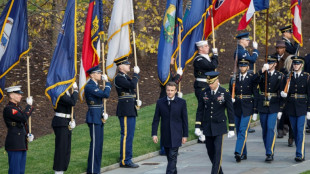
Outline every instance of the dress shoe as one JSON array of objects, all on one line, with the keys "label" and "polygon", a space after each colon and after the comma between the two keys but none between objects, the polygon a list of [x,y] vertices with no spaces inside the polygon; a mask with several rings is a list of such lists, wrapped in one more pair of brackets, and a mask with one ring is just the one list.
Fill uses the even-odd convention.
[{"label": "dress shoe", "polygon": [[236,162],[241,162],[241,158],[240,154],[236,153],[235,156]]},{"label": "dress shoe", "polygon": [[278,133],[277,138],[283,138],[283,130],[278,130]]},{"label": "dress shoe", "polygon": [[294,139],[290,138],[288,140],[288,145],[289,147],[293,147],[293,143]]},{"label": "dress shoe", "polygon": [[203,142],[198,139],[197,143],[200,144],[204,144],[204,142]]},{"label": "dress shoe", "polygon": [[305,159],[301,157],[295,157],[295,161],[298,162],[303,162]]},{"label": "dress shoe", "polygon": [[271,162],[275,159],[273,159],[273,155],[267,155],[265,161],[266,162]]},{"label": "dress shoe", "polygon": [[250,133],[254,133],[256,131],[253,129],[249,128],[248,131]]},{"label": "dress shoe", "polygon": [[140,166],[137,164],[133,163],[129,163],[124,165],[122,164],[120,164],[120,167],[127,168],[137,168]]},{"label": "dress shoe", "polygon": [[247,155],[243,154],[242,156],[241,154],[241,160],[246,160],[247,159]]},{"label": "dress shoe", "polygon": [[310,129],[306,129],[306,133],[310,133]]}]

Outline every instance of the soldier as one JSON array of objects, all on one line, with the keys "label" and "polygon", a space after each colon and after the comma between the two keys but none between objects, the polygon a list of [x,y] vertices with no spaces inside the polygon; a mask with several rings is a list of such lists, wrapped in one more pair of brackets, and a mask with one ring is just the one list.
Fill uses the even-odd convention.
[{"label": "soldier", "polygon": [[[275,69],[277,64],[278,58],[273,55],[267,57],[267,64],[264,64],[263,68],[258,72],[258,80],[260,92],[261,92],[258,101],[258,111],[260,115],[260,121],[262,129],[263,137],[266,153],[266,157],[265,162],[272,162],[274,159],[274,151],[276,135],[275,129],[277,118],[277,116],[279,120],[281,118],[283,106],[282,106],[280,98],[280,89],[283,78],[283,74]],[[265,81],[266,75],[267,70],[267,82]],[[265,90],[266,84],[267,83],[267,90]]]},{"label": "soldier", "polygon": [[71,117],[72,107],[76,104],[78,96],[78,87],[76,83],[74,81],[73,86],[74,91],[71,95],[68,90],[66,91],[64,95],[60,97],[59,101],[57,104],[57,108],[53,110],[55,111],[55,115],[52,121],[52,125],[55,135],[55,143],[54,162],[53,169],[55,172],[55,174],[63,174],[67,169],[70,161],[71,147],[71,143],[72,129],[75,128],[75,120],[71,121]]},{"label": "soldier", "polygon": [[[100,169],[102,156],[103,138],[104,130],[104,123],[108,118],[108,114],[104,114],[104,109],[102,99],[104,98],[108,98],[110,94],[111,89],[111,85],[108,81],[107,75],[102,75],[102,71],[100,70],[99,66],[95,66],[86,71],[89,74],[90,78],[85,87],[85,96],[86,102],[88,106],[88,109],[86,117],[86,122],[88,125],[90,132],[91,141],[90,144],[88,159],[87,173],[100,173]],[[98,83],[101,79],[107,82],[104,90],[100,90]]]},{"label": "soldier", "polygon": [[236,36],[236,37],[238,40],[238,45],[237,49],[234,54],[234,58],[238,57],[238,60],[243,59],[245,59],[249,61],[250,62],[249,66],[249,70],[252,70],[253,72],[253,65],[256,61],[257,58],[259,54],[259,53],[258,49],[257,51],[258,45],[256,41],[253,41],[253,45],[254,51],[253,49],[253,53],[251,56],[250,54],[246,49],[249,45],[249,41],[250,41],[249,37],[249,33],[247,32],[248,33],[243,33]]},{"label": "soldier", "polygon": [[206,81],[206,77],[205,74],[206,72],[215,71],[218,65],[218,52],[217,48],[212,49],[213,55],[212,57],[209,57],[209,49],[208,41],[204,40],[195,43],[198,49],[198,54],[195,58],[193,63],[194,69],[194,75],[196,79],[194,83],[195,93],[195,95],[198,101],[200,94],[208,85]]},{"label": "soldier", "polygon": [[12,86],[5,89],[7,91],[9,99],[9,103],[5,107],[3,111],[3,115],[5,123],[8,129],[7,135],[5,141],[5,150],[7,151],[8,155],[9,170],[8,173],[11,174],[16,174],[25,173],[26,158],[28,147],[28,142],[32,142],[34,138],[33,134],[28,133],[28,128],[27,121],[31,114],[33,110],[32,104],[33,102],[32,96],[26,98],[27,105],[24,111],[19,104],[22,98],[23,93],[21,90],[21,86]]},{"label": "soldier", "polygon": [[[209,84],[209,88],[206,88],[201,94],[199,98],[198,107],[196,115],[195,134],[199,136],[204,133],[206,141],[205,140],[208,155],[212,163],[212,169],[211,174],[223,173],[221,166],[222,152],[222,147],[224,135],[227,133],[227,119],[228,117],[229,127],[228,138],[234,137],[234,114],[232,101],[231,96],[228,89],[227,90],[221,87],[220,87],[218,78],[219,72],[212,71],[205,74],[207,78],[207,83]],[[225,111],[227,109],[227,118],[225,112]]]},{"label": "soldier", "polygon": [[[248,130],[251,122],[252,115],[253,115],[253,120],[256,120],[257,114],[253,114],[254,112],[257,113],[257,96],[258,92],[257,87],[257,75],[255,75],[251,72],[247,72],[249,68],[249,61],[245,59],[241,59],[239,62],[239,69],[240,73],[237,75],[235,83],[235,92],[236,98],[232,98],[234,105],[235,121],[237,137],[236,145],[235,150],[235,158],[237,162],[247,159],[247,152],[246,143]],[[229,88],[232,93],[233,86],[231,82]]]},{"label": "soldier", "polygon": [[[306,119],[310,120],[310,86],[309,73],[307,73],[302,70],[304,63],[304,58],[299,56],[292,56],[293,64],[293,74],[288,74],[287,78],[289,78],[288,84],[282,86],[283,91],[281,91],[281,97],[287,98],[286,104],[285,111],[289,116],[289,117],[294,135],[296,148],[296,153],[295,162],[301,162],[305,160],[305,131]],[[283,86],[288,86],[288,92],[284,91],[285,87]]]},{"label": "soldier", "polygon": [[120,122],[121,132],[120,155],[120,167],[131,168],[137,168],[140,166],[132,162],[132,147],[134,136],[136,120],[137,112],[136,106],[140,107],[142,103],[140,100],[136,100],[136,94],[134,90],[136,87],[138,82],[140,70],[138,66],[134,66],[134,74],[132,80],[127,74],[130,70],[130,63],[127,57],[125,57],[115,61],[119,71],[115,77],[114,82],[118,96],[118,102],[116,114],[118,117]]},{"label": "soldier", "polygon": [[277,71],[279,71],[284,67],[284,63],[286,59],[286,58],[290,55],[285,52],[286,48],[285,42],[282,40],[279,41],[277,41],[276,44],[276,54],[275,52],[274,56],[277,57],[278,61],[276,68]]},{"label": "soldier", "polygon": [[286,48],[286,52],[289,54],[296,54],[297,50],[298,50],[299,44],[295,42],[294,44],[289,40],[292,39],[292,35],[293,31],[290,24],[289,26],[288,26],[286,26],[279,29],[281,31],[282,35],[282,40],[285,41]]}]

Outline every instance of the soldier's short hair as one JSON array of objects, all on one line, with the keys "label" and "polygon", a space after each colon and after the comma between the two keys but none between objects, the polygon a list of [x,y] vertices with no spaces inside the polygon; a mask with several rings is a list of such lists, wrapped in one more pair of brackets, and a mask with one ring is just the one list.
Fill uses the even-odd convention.
[{"label": "soldier's short hair", "polygon": [[175,86],[176,90],[178,89],[178,84],[177,84],[174,82],[168,82],[166,85],[166,89],[168,85],[169,86]]}]

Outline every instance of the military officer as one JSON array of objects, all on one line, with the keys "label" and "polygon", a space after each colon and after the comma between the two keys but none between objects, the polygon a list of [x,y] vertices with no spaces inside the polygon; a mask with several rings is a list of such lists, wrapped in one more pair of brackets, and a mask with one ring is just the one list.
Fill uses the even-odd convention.
[{"label": "military officer", "polygon": [[64,93],[64,95],[60,97],[59,101],[58,101],[56,109],[54,109],[55,113],[55,115],[52,121],[52,125],[55,135],[55,145],[54,160],[53,169],[55,172],[55,174],[62,174],[67,170],[70,160],[71,149],[71,145],[72,129],[74,129],[76,125],[75,124],[75,120],[71,121],[71,117],[72,107],[76,104],[78,96],[78,87],[76,83],[74,81],[73,86],[74,91],[71,95],[68,90]]},{"label": "military officer", "polygon": [[[251,122],[252,115],[256,120],[257,114],[252,114],[255,112],[257,113],[257,97],[253,97],[258,95],[257,84],[257,75],[253,74],[253,72],[247,72],[249,68],[249,61],[245,59],[240,59],[239,64],[238,62],[239,68],[239,73],[236,78],[235,85],[235,93],[236,97],[232,99],[234,104],[235,121],[237,137],[236,145],[235,150],[235,158],[237,162],[247,159],[247,152],[246,143],[248,130]],[[233,85],[230,82],[230,91],[232,92]],[[232,83],[232,78],[231,81]]]},{"label": "military officer", "polygon": [[254,49],[252,55],[250,55],[250,54],[246,49],[249,45],[249,41],[250,41],[249,37],[249,33],[248,32],[246,33],[242,33],[236,36],[236,37],[238,40],[238,45],[237,49],[234,54],[234,58],[238,57],[238,60],[242,59],[246,59],[250,62],[249,66],[249,70],[252,70],[253,72],[253,65],[256,61],[257,57],[258,59],[259,52],[257,48],[258,48],[258,45],[256,41],[253,41],[253,47]]},{"label": "military officer", "polygon": [[[87,72],[90,78],[85,87],[85,96],[86,102],[88,106],[88,109],[86,117],[86,122],[88,125],[90,132],[91,141],[90,144],[88,159],[87,173],[100,173],[100,169],[102,156],[103,136],[104,132],[104,120],[108,120],[108,115],[104,113],[103,103],[102,100],[104,98],[108,98],[110,94],[111,89],[111,85],[108,81],[107,75],[102,75],[102,72],[98,65],[94,67],[90,68]],[[106,81],[105,89],[103,90],[100,89],[98,83],[101,79]]]},{"label": "military officer", "polygon": [[134,66],[134,71],[133,78],[131,78],[126,74],[130,72],[130,62],[128,61],[128,57],[124,57],[115,61],[119,71],[115,77],[114,82],[118,96],[118,102],[116,114],[118,116],[120,123],[121,131],[120,154],[120,167],[131,168],[136,168],[140,166],[132,162],[132,147],[134,136],[137,113],[136,106],[140,107],[142,103],[141,101],[136,99],[136,94],[134,90],[137,86],[139,75],[140,70],[138,66]]},{"label": "military officer", "polygon": [[[224,135],[227,133],[227,119],[228,117],[229,127],[228,138],[234,137],[234,114],[232,101],[231,96],[228,89],[227,90],[221,87],[220,87],[218,78],[219,72],[210,71],[212,72],[206,72],[207,82],[210,88],[206,88],[199,97],[197,113],[196,112],[195,134],[199,136],[204,133],[206,141],[205,140],[208,155],[212,163],[212,169],[211,174],[223,173],[221,166],[222,151],[222,147]],[[227,109],[227,118],[225,112],[225,111]]]},{"label": "military officer", "polygon": [[[287,78],[291,78],[288,85],[288,92],[281,91],[281,97],[287,98],[286,106],[285,107],[285,111],[289,116],[289,117],[294,135],[295,142],[296,148],[296,153],[295,162],[301,162],[305,160],[305,131],[306,119],[310,120],[310,77],[309,73],[304,72],[302,69],[304,65],[304,58],[299,56],[292,56],[293,64],[293,74],[288,74]],[[282,89],[285,89],[285,85],[282,85]]]},{"label": "military officer", "polygon": [[33,110],[33,106],[32,108],[33,101],[32,97],[27,97],[26,101],[28,106],[23,110],[19,104],[22,98],[23,93],[21,90],[21,86],[12,86],[5,89],[7,91],[9,99],[9,103],[5,107],[3,111],[3,115],[5,123],[8,129],[7,135],[5,141],[5,150],[7,151],[8,155],[9,170],[8,173],[11,174],[16,174],[25,173],[26,158],[27,154],[28,146],[28,142],[32,142],[34,138],[33,134],[28,133],[28,128],[27,121]]},{"label": "military officer", "polygon": [[205,74],[206,72],[215,71],[218,65],[218,52],[217,48],[212,48],[213,55],[211,58],[209,55],[209,47],[208,42],[207,40],[203,40],[195,43],[198,49],[198,54],[194,59],[193,65],[194,67],[194,75],[196,79],[194,83],[195,93],[195,94],[198,101],[200,94],[208,85],[206,81],[206,77]]},{"label": "military officer", "polygon": [[286,52],[289,54],[296,54],[297,50],[298,50],[299,44],[295,42],[294,44],[289,40],[292,39],[292,35],[293,31],[290,24],[289,26],[288,26],[286,26],[279,29],[281,31],[282,35],[282,40],[285,41],[286,48]]},{"label": "military officer", "polygon": [[[260,121],[262,129],[263,135],[263,139],[265,147],[266,153],[266,157],[265,162],[272,162],[274,159],[274,151],[276,135],[275,129],[277,118],[280,119],[282,115],[282,108],[283,110],[282,102],[280,99],[280,89],[282,82],[283,78],[283,74],[275,69],[279,58],[273,55],[267,56],[267,64],[264,64],[263,68],[258,72],[258,80],[260,92],[261,92],[258,101],[258,111],[260,115]],[[267,70],[267,82],[265,81],[266,74]],[[267,83],[267,90],[265,90],[265,84]]]}]

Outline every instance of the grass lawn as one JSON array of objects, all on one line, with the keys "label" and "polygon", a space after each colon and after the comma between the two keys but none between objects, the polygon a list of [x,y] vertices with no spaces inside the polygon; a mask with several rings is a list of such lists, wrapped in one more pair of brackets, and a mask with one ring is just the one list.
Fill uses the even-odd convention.
[{"label": "grass lawn", "polygon": [[[50,134],[39,138],[29,144],[29,148],[27,155],[26,173],[34,174],[34,173],[38,174],[53,173],[54,139],[54,134]],[[142,108],[138,113],[133,148],[133,156],[136,157],[151,152],[159,150],[159,144],[154,144],[151,137],[151,125],[155,109],[155,104],[153,104]],[[67,173],[81,173],[86,171],[87,165],[87,161],[90,139],[89,131],[86,123],[78,126],[73,130],[72,137],[72,141],[71,158]],[[119,121],[117,117],[110,117],[105,125],[104,132],[104,137],[103,154],[101,167],[110,165],[119,162],[120,132]],[[195,139],[194,131],[195,117],[197,106],[197,101],[195,95],[193,94],[183,95],[187,102],[187,104],[189,123],[189,140]],[[8,173],[8,158],[5,150],[1,147],[0,152],[0,173]],[[79,117],[85,117],[85,114],[80,114]]]}]

